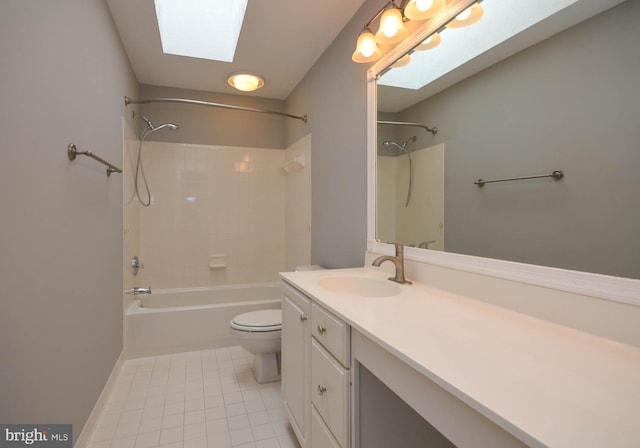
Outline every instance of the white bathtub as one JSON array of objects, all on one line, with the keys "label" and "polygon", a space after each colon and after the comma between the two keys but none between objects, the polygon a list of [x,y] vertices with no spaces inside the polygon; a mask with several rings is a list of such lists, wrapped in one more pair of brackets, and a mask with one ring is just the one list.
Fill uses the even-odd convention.
[{"label": "white bathtub", "polygon": [[153,294],[137,296],[126,312],[124,322],[124,355],[129,358],[211,348],[216,348],[235,345],[230,333],[229,322],[235,315],[250,311],[264,309],[280,309],[282,293],[280,283],[272,283],[226,286],[205,288],[155,290]]}]

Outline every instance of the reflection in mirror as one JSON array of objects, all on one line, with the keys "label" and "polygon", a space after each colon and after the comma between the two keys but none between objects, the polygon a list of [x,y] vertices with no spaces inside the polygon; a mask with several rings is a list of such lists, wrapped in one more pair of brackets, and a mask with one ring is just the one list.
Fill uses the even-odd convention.
[{"label": "reflection in mirror", "polygon": [[[440,34],[443,43],[436,49],[413,54],[410,65],[384,73],[378,83],[378,120],[418,123],[439,129],[435,135],[415,127],[384,125],[377,126],[376,237],[381,242],[396,242],[456,253],[640,279],[640,174],[640,91],[637,81],[640,77],[640,0],[614,1],[537,1],[539,5],[560,4],[567,8],[546,19],[536,18],[538,24],[516,32],[503,44],[492,43],[493,48],[473,55],[467,47],[449,49],[464,55],[458,67],[446,67],[447,73],[439,73],[425,86],[392,87],[400,77],[416,80],[428,68],[440,69],[450,59],[444,54],[429,61],[426,55],[449,42],[460,45],[462,34],[475,28],[491,34],[491,14],[502,14],[501,9],[522,3],[485,0],[483,20],[466,29],[445,29]],[[541,178],[475,185],[477,179],[497,179],[546,174],[557,170],[564,171],[563,179]],[[409,153],[413,161],[412,200],[405,206],[410,177]]]}]

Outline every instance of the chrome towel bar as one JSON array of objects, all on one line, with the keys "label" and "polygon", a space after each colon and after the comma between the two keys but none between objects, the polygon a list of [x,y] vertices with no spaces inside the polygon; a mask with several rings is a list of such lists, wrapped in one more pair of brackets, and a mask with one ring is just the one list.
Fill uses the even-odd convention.
[{"label": "chrome towel bar", "polygon": [[75,160],[77,155],[84,155],[89,157],[107,166],[107,170],[106,171],[108,177],[114,172],[118,173],[122,173],[122,170],[120,169],[89,151],[78,151],[76,145],[72,143],[68,145],[67,152],[68,157],[71,161]]},{"label": "chrome towel bar", "polygon": [[520,180],[540,178],[553,178],[554,180],[558,180],[564,177],[564,173],[560,170],[555,170],[551,174],[528,176],[516,177],[491,180],[487,180],[479,179],[473,183],[479,187],[483,187],[487,183],[501,182]]}]

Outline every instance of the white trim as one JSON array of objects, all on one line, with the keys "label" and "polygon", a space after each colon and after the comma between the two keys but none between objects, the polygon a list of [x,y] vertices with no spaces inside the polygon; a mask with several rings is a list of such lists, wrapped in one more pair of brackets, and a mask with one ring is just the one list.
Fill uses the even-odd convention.
[{"label": "white trim", "polygon": [[[535,285],[640,307],[640,280],[547,267],[445,252],[419,249],[407,247],[404,252],[406,259],[523,283]],[[368,133],[367,146],[367,249],[372,252],[394,254],[393,245],[377,242],[375,237],[376,147],[377,110],[376,105],[376,77],[397,59],[449,20],[475,1],[465,0],[454,0],[449,7],[432,19],[427,21],[411,36],[404,41],[369,69],[367,73],[367,129]]]}]

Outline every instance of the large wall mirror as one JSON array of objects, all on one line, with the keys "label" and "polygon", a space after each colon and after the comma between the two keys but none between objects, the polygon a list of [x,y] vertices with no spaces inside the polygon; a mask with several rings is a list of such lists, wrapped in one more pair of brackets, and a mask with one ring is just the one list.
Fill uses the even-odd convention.
[{"label": "large wall mirror", "polygon": [[399,242],[419,250],[460,254],[640,280],[640,26],[640,0],[613,1],[571,0],[483,0],[484,17],[467,28],[447,28],[434,23],[430,28],[440,31],[441,44],[431,49],[412,48],[407,57],[383,68],[378,63],[370,72],[377,78],[375,114],[375,155],[375,206],[375,241]]}]

